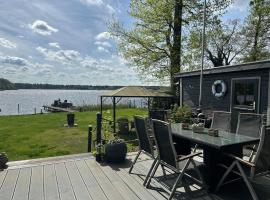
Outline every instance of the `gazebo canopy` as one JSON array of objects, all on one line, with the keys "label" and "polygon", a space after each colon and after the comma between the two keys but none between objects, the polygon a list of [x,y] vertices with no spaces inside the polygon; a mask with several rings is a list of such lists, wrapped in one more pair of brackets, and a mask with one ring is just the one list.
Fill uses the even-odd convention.
[{"label": "gazebo canopy", "polygon": [[119,89],[107,92],[101,95],[101,97],[138,97],[142,98],[153,97],[163,97],[167,98],[172,97],[174,96],[170,94],[169,91],[163,88],[155,89],[149,89],[145,87],[141,86],[127,86]]},{"label": "gazebo canopy", "polygon": [[[102,115],[103,105],[103,98],[111,97],[113,101],[113,128],[115,133],[116,131],[116,105],[120,100],[121,98],[147,98],[148,100],[148,110],[149,108],[149,104],[150,98],[171,98],[174,96],[169,93],[169,90],[165,87],[160,87],[156,89],[149,89],[143,86],[127,86],[116,90],[110,91],[107,92],[101,95],[100,96],[100,105],[101,113]],[[117,97],[119,100],[117,101],[116,102]]]}]

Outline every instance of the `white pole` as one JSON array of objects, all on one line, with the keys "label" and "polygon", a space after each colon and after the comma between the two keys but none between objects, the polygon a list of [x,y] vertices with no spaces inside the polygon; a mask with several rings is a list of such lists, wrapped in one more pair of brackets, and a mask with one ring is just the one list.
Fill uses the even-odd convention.
[{"label": "white pole", "polygon": [[199,107],[203,106],[202,105],[202,91],[203,75],[204,62],[205,46],[205,37],[206,21],[206,0],[204,0],[204,9],[203,20],[203,24],[202,41],[202,47],[201,62],[201,66],[200,81],[200,85],[199,102]]}]

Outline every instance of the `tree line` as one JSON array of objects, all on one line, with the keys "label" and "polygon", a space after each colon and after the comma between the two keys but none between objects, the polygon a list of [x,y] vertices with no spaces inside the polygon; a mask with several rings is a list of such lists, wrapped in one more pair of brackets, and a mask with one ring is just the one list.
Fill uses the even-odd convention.
[{"label": "tree line", "polygon": [[[173,89],[174,85],[174,75],[180,71],[187,71],[199,69],[201,65],[202,53],[202,38],[204,7],[204,0],[131,0],[130,3],[129,15],[133,18],[133,24],[127,29],[119,19],[112,19],[108,24],[108,28],[112,36],[117,38],[118,48],[123,55],[139,73],[143,77],[153,76],[161,80],[169,80]],[[206,11],[205,55],[203,55],[205,62],[205,67],[208,68],[247,62],[270,59],[270,39],[269,35],[270,31],[270,0],[249,0],[248,14],[244,20],[237,19],[221,20],[224,15],[235,0],[207,0]]]},{"label": "tree line", "polygon": [[84,85],[66,85],[48,84],[43,84],[33,83],[35,84],[27,83],[16,83],[14,84],[16,89],[57,89],[74,90],[113,90],[121,88],[123,86],[110,86],[106,85],[102,86]]}]

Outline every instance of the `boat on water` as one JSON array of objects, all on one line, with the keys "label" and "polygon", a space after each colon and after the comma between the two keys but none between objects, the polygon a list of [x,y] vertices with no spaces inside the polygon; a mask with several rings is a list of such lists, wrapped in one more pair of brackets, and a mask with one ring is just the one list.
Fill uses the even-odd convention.
[{"label": "boat on water", "polygon": [[65,108],[69,108],[73,107],[73,103],[69,102],[66,100],[63,101],[63,103],[60,99],[60,97],[58,100],[54,100],[54,103],[50,105],[54,107]]}]

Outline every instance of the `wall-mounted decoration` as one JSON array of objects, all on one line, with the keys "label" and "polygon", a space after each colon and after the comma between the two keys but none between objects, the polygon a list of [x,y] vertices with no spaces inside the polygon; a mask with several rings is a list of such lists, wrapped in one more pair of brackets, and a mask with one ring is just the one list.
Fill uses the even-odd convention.
[{"label": "wall-mounted decoration", "polygon": [[212,88],[212,94],[217,98],[221,98],[225,96],[227,89],[227,87],[224,81],[222,80],[217,80],[213,83]]}]

